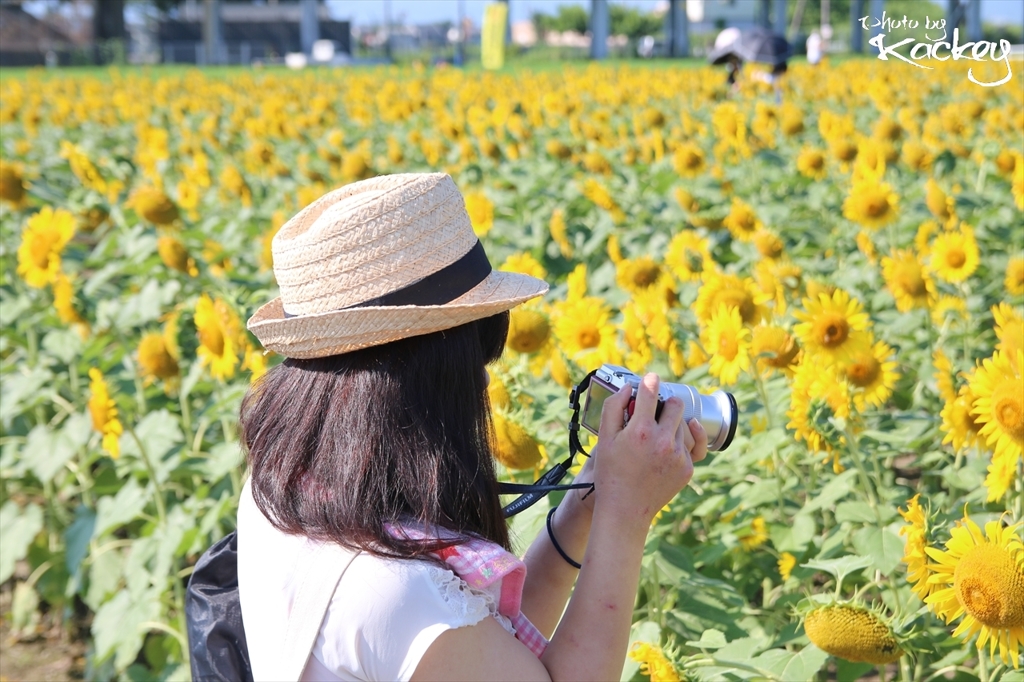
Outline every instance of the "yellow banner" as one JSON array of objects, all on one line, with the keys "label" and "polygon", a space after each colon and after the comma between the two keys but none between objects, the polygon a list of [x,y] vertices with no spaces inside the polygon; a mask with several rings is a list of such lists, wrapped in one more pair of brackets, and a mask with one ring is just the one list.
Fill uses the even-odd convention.
[{"label": "yellow banner", "polygon": [[504,63],[505,42],[508,13],[508,5],[504,3],[494,3],[485,7],[481,36],[481,57],[483,69],[500,69]]}]

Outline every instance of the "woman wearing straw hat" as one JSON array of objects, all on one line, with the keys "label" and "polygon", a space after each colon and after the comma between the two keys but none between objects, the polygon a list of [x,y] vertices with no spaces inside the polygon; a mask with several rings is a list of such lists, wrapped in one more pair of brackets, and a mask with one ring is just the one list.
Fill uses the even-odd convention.
[{"label": "woman wearing straw hat", "polygon": [[259,309],[247,324],[265,347],[287,358],[253,386],[243,401],[240,423],[250,474],[240,501],[238,524],[238,582],[243,621],[254,678],[282,680],[549,680],[618,679],[624,662],[645,537],[655,513],[686,485],[708,446],[700,423],[684,424],[680,399],[672,397],[656,420],[658,376],[644,376],[630,420],[623,426],[628,389],[606,400],[598,443],[577,480],[595,483],[595,493],[572,490],[521,560],[511,553],[491,456],[486,364],[500,357],[508,328],[508,309],[546,292],[547,284],[530,276],[493,271],[470,225],[463,199],[451,178],[441,173],[382,176],[335,189],[285,223],[271,245],[280,296]]}]

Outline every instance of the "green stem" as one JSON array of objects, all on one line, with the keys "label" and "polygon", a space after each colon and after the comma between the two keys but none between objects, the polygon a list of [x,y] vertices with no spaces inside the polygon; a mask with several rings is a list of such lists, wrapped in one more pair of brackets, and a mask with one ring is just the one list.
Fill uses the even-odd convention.
[{"label": "green stem", "polygon": [[192,428],[190,407],[188,397],[183,392],[179,390],[179,401],[181,412],[182,422],[182,426],[186,443],[190,442],[192,435]]},{"label": "green stem", "polygon": [[862,456],[856,441],[849,429],[847,427],[844,431],[846,438],[848,449],[857,469],[866,493],[870,505],[875,514],[879,527],[883,526],[879,512],[877,498],[869,477],[863,463]]},{"label": "green stem", "polygon": [[33,367],[37,364],[39,343],[38,334],[34,326],[29,326],[26,333],[27,339],[28,364]]},{"label": "green stem", "polygon": [[990,680],[988,665],[988,660],[985,651],[979,647],[978,652],[979,661],[978,666],[979,682],[989,682]]},{"label": "green stem", "polygon": [[153,496],[157,509],[158,518],[161,526],[166,527],[167,519],[165,504],[162,496],[155,469],[152,464],[145,447],[141,440],[137,435],[133,427],[126,425],[126,429],[136,443],[140,453],[140,456],[149,475],[154,488]]},{"label": "green stem", "polygon": [[755,377],[755,382],[766,413],[769,430],[773,428],[774,424],[773,416],[764,382],[760,372],[755,370],[753,373]]}]

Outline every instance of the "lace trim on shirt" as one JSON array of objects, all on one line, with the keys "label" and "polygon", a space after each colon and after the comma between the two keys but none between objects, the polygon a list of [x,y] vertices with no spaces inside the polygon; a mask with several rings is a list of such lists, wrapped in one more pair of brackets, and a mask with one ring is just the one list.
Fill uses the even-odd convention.
[{"label": "lace trim on shirt", "polygon": [[489,615],[499,622],[506,631],[515,636],[516,632],[509,618],[500,614],[494,598],[490,593],[475,589],[451,571],[430,565],[428,572],[429,576],[437,588],[442,598],[456,616],[466,624],[476,624],[486,616]]}]

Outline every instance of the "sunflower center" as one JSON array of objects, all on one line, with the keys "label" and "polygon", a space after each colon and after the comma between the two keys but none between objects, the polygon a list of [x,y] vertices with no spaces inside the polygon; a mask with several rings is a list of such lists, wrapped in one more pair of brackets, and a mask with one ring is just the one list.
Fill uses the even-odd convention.
[{"label": "sunflower center", "polygon": [[39,269],[46,270],[49,266],[51,251],[51,240],[47,238],[38,237],[32,240],[30,252],[32,263]]},{"label": "sunflower center", "polygon": [[1018,628],[1024,626],[1024,573],[1008,550],[992,543],[986,543],[972,547],[961,557],[954,571],[954,587],[957,596],[964,609],[979,622],[991,628]]},{"label": "sunflower center", "polygon": [[593,348],[598,346],[600,341],[600,332],[595,328],[583,328],[579,331],[578,336],[579,345],[583,348]]},{"label": "sunflower center", "polygon": [[847,376],[854,385],[863,388],[870,386],[879,376],[881,369],[879,361],[875,358],[871,357],[853,363],[847,368],[846,372]]},{"label": "sunflower center", "polygon": [[966,261],[966,255],[962,249],[958,248],[953,248],[946,254],[946,263],[952,268],[959,268],[963,266]]},{"label": "sunflower center", "polygon": [[1018,441],[1024,441],[1024,400],[1020,394],[1020,386],[1018,382],[1014,391],[1014,380],[1008,380],[1001,383],[994,391],[992,397],[993,412],[1002,429]]},{"label": "sunflower center", "polygon": [[523,353],[531,353],[540,349],[546,341],[550,333],[550,325],[544,316],[533,311],[526,311],[513,317],[512,330],[509,335],[508,345],[514,350]]},{"label": "sunflower center", "polygon": [[847,339],[849,335],[849,326],[847,321],[841,316],[834,314],[828,314],[818,322],[818,337],[823,345],[829,348],[835,348],[842,345]]},{"label": "sunflower center", "polygon": [[724,304],[729,307],[738,309],[744,323],[751,323],[755,321],[757,311],[753,300],[747,292],[742,289],[726,289],[718,292],[714,299],[711,309],[713,310],[717,308],[719,304]]},{"label": "sunflower center", "polygon": [[686,265],[690,272],[698,274],[703,272],[703,257],[700,252],[686,248],[684,258]]},{"label": "sunflower center", "polygon": [[720,338],[718,347],[719,355],[730,361],[734,359],[738,352],[738,345],[735,337],[728,335],[724,335]]},{"label": "sunflower center", "polygon": [[224,352],[225,341],[223,333],[219,325],[214,324],[206,326],[199,330],[200,343],[212,352],[211,353],[217,356],[222,356]]},{"label": "sunflower center", "polygon": [[926,295],[927,291],[927,287],[920,267],[915,264],[907,264],[898,271],[896,278],[900,286],[909,296],[918,297]]},{"label": "sunflower center", "polygon": [[873,218],[881,217],[887,213],[889,205],[886,197],[877,195],[868,198],[865,202],[865,211],[867,215]]},{"label": "sunflower center", "polygon": [[633,275],[633,282],[637,287],[646,288],[653,284],[657,280],[660,273],[660,269],[658,265],[654,264],[642,264],[636,270]]}]

